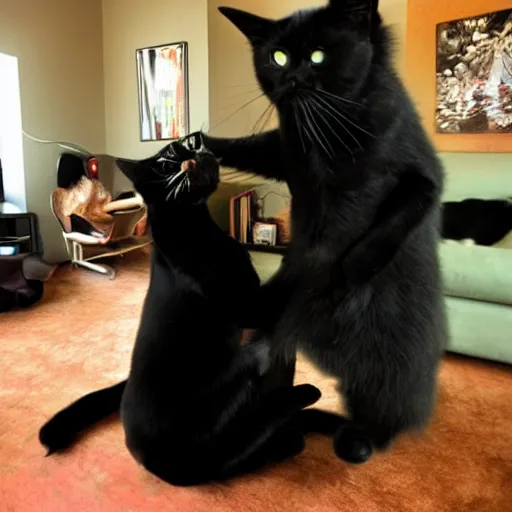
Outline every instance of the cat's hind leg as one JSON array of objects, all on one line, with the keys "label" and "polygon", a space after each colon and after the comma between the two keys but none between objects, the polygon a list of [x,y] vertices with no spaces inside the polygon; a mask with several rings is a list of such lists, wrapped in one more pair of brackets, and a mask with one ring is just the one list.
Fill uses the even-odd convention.
[{"label": "cat's hind leg", "polygon": [[196,446],[190,451],[180,446],[173,446],[169,449],[159,445],[154,449],[146,447],[141,455],[137,458],[147,470],[174,486],[194,486],[213,481],[221,481],[254,471],[268,464],[278,462],[302,452],[304,445],[303,435],[295,429],[279,428],[298,411],[316,402],[321,396],[320,390],[311,385],[306,384],[277,390],[261,398],[260,402],[249,406],[238,418],[234,420],[219,434],[202,446]]},{"label": "cat's hind leg", "polygon": [[359,427],[355,422],[339,414],[312,408],[300,411],[287,423],[297,429],[304,434],[319,434],[333,436],[333,443],[335,452],[338,457],[348,462],[355,463],[362,463],[369,459],[372,454],[373,448],[372,440],[364,428]]},{"label": "cat's hind leg", "polygon": [[222,474],[222,479],[234,477],[255,472],[268,465],[277,464],[300,454],[305,449],[305,438],[303,434],[296,429],[285,426],[281,426],[276,429],[266,441],[248,456],[240,460],[228,470]]},{"label": "cat's hind leg", "polygon": [[423,428],[428,422],[431,415],[435,398],[435,371],[424,371],[410,372],[409,378],[403,374],[400,379],[389,372],[381,382],[374,381],[373,385],[367,381],[345,393],[345,401],[350,412],[351,420],[340,427],[333,439],[335,453],[344,460],[354,463],[361,463],[367,461],[372,454],[374,448],[380,451],[388,448],[394,439],[402,433]]},{"label": "cat's hind leg", "polygon": [[334,450],[337,456],[341,459],[354,464],[358,464],[366,462],[372,456],[373,450],[373,444],[365,428],[358,425],[352,422],[348,422],[336,431],[333,440]]},{"label": "cat's hind leg", "polygon": [[249,411],[244,414],[220,435],[216,441],[217,457],[219,461],[223,458],[225,462],[220,473],[221,479],[226,475],[232,476],[246,472],[250,466],[252,470],[269,463],[280,461],[300,453],[304,447],[303,435],[297,429],[283,426],[288,419],[295,415],[298,411],[315,403],[320,398],[321,394],[317,388],[308,384],[293,387],[281,388],[267,394],[259,404],[250,407]]}]

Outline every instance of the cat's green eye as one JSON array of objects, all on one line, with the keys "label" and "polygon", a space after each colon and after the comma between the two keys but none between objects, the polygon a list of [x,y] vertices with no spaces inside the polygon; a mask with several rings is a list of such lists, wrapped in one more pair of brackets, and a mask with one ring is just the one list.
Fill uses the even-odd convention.
[{"label": "cat's green eye", "polygon": [[311,62],[316,65],[320,65],[324,63],[326,56],[324,51],[322,50],[316,50],[311,54],[310,58]]},{"label": "cat's green eye", "polygon": [[272,55],[274,61],[277,65],[281,67],[285,67],[287,65],[288,61],[288,57],[286,53],[284,51],[280,50],[275,50]]}]

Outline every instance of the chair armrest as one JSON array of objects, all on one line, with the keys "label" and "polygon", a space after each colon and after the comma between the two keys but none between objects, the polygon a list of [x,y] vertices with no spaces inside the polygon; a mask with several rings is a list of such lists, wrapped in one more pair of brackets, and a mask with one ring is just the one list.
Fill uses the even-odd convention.
[{"label": "chair armrest", "polygon": [[97,238],[92,236],[77,232],[72,232],[70,233],[63,233],[64,237],[68,240],[79,243],[85,245],[104,245],[108,243],[109,239],[107,238]]},{"label": "chair armrest", "polygon": [[115,211],[130,210],[130,209],[139,208],[143,206],[144,204],[141,196],[137,194],[135,197],[113,201],[105,205],[103,209],[106,213],[111,213]]}]

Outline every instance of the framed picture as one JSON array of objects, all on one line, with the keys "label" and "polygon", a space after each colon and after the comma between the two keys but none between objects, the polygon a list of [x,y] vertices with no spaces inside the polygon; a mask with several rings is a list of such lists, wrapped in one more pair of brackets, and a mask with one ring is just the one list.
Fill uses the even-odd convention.
[{"label": "framed picture", "polygon": [[512,8],[437,24],[436,59],[436,132],[441,133],[512,133]]},{"label": "framed picture", "polygon": [[272,223],[264,222],[255,222],[253,228],[253,244],[258,245],[275,246],[277,242],[277,225]]},{"label": "framed picture", "polygon": [[512,153],[511,104],[512,85],[510,81],[512,50],[512,12],[510,0],[473,0],[469,2],[437,2],[434,9],[431,0],[408,0],[404,76],[407,87],[418,109],[426,131],[440,152]]},{"label": "framed picture", "polygon": [[189,134],[188,64],[188,46],[186,42],[180,42],[136,50],[136,56],[138,87],[139,117],[141,141],[155,141],[176,139]]}]

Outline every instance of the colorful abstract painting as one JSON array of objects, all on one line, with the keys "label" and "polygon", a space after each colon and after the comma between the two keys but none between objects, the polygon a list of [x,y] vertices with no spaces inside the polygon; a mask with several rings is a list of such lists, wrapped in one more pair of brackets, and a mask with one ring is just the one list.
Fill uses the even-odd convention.
[{"label": "colorful abstract painting", "polygon": [[188,76],[188,60],[187,43],[182,42],[142,49],[136,51],[138,83],[141,141],[152,141],[176,139],[187,135],[189,131]]}]

